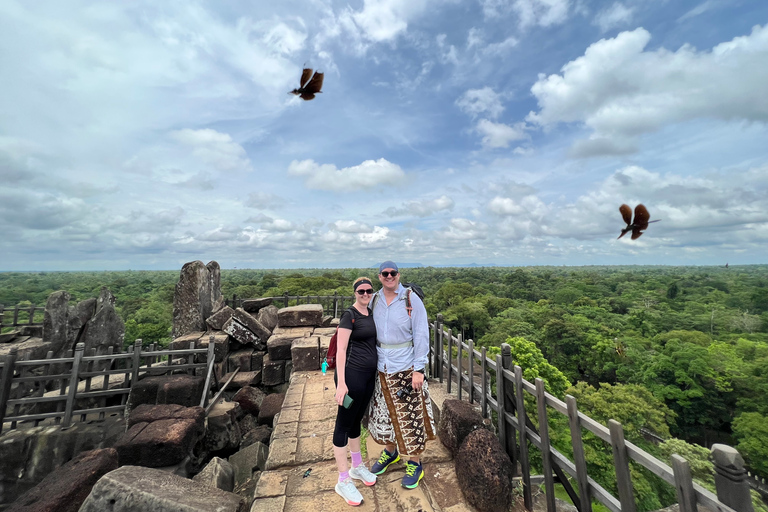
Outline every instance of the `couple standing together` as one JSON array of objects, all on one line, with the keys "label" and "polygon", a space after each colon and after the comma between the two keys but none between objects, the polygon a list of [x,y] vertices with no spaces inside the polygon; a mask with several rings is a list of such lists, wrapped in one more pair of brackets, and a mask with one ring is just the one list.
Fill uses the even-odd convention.
[{"label": "couple standing together", "polygon": [[[401,484],[408,489],[416,488],[424,475],[420,458],[427,441],[435,438],[432,410],[424,374],[429,352],[429,330],[426,310],[419,296],[400,284],[398,266],[390,260],[380,265],[378,278],[382,285],[381,291],[374,293],[372,281],[364,276],[354,281],[355,303],[341,317],[337,336],[336,401],[339,405],[333,437],[334,453],[340,477],[334,490],[350,505],[359,505],[363,498],[351,479],[361,480],[367,487],[375,484],[376,476],[383,473],[402,456],[406,459],[406,471]],[[373,440],[386,447],[369,471],[362,460],[360,441],[362,419],[367,411],[369,416],[368,431]],[[342,405],[347,394],[353,399],[352,405],[345,409]],[[351,453],[351,469],[347,460],[347,444]]]}]

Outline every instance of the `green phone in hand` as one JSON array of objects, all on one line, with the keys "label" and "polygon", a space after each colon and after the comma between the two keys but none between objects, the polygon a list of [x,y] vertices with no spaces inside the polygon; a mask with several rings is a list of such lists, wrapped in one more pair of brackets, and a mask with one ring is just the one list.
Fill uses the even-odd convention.
[{"label": "green phone in hand", "polygon": [[347,394],[346,393],[343,399],[343,407],[348,409],[352,404],[353,403],[353,399]]}]

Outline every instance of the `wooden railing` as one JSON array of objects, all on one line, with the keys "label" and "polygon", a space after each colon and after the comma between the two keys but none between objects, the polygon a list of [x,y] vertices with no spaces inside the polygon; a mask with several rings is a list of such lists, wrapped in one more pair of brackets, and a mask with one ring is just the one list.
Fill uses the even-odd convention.
[{"label": "wooden railing", "polygon": [[[344,310],[351,306],[354,302],[354,296],[345,296],[336,294],[332,295],[310,295],[302,296],[285,294],[281,296],[267,297],[263,299],[271,299],[273,304],[279,307],[286,307],[304,304],[319,304],[323,306],[324,314],[333,316],[337,319]],[[233,295],[231,299],[225,298],[225,304],[234,308],[241,307],[245,300],[251,300],[237,297],[237,295]]]},{"label": "wooden railing", "polygon": [[[37,425],[44,420],[52,419],[55,425],[67,428],[78,416],[82,422],[90,415],[98,414],[98,419],[104,419],[106,414],[124,413],[131,388],[147,371],[162,373],[181,372],[193,372],[197,369],[205,369],[206,381],[200,405],[204,407],[210,382],[214,359],[213,352],[215,344],[211,341],[207,348],[195,348],[193,343],[189,349],[172,350],[154,350],[154,345],[143,350],[140,339],[125,352],[112,354],[112,346],[106,355],[85,355],[84,344],[78,343],[68,357],[54,358],[51,351],[44,360],[19,360],[17,348],[11,348],[10,354],[0,359],[0,434],[7,424],[13,430],[22,422]],[[51,384],[59,390],[45,392]],[[205,354],[205,361],[196,362],[201,356]],[[111,401],[120,402],[113,405],[106,405]],[[12,397],[12,388],[17,390]]]},{"label": "wooden railing", "polygon": [[[469,402],[479,402],[480,411],[484,418],[492,418],[491,412],[496,414],[499,441],[513,462],[521,467],[524,503],[527,510],[533,510],[531,482],[531,467],[528,450],[528,442],[539,449],[542,458],[543,476],[548,512],[555,512],[554,487],[556,474],[580,512],[591,512],[593,498],[613,512],[636,512],[636,507],[629,465],[631,459],[676,488],[681,512],[694,512],[698,503],[715,512],[734,512],[732,508],[720,501],[717,496],[693,481],[688,461],[677,455],[672,456],[673,468],[664,463],[625,439],[621,424],[613,420],[606,426],[579,412],[575,398],[567,395],[565,402],[546,392],[544,382],[538,378],[532,383],[523,379],[521,366],[513,365],[510,346],[502,344],[502,352],[493,360],[487,356],[485,346],[478,351],[471,340],[464,342],[461,335],[453,336],[450,329],[445,331],[440,314],[437,320],[430,324],[430,375],[446,385],[450,394],[455,383],[458,398],[462,400],[465,391]],[[616,497],[589,476],[584,452],[582,428],[592,433],[612,447],[619,496]],[[548,432],[548,419],[549,409],[568,418],[574,457],[571,461],[551,444]],[[528,417],[525,408],[525,393],[535,398],[539,430]],[[563,473],[575,480],[578,493],[573,491]],[[495,389],[490,389],[491,375],[495,376]],[[465,356],[467,360],[466,376],[462,367]],[[480,369],[479,377],[475,378],[475,366]],[[458,356],[452,357],[454,347]]]},{"label": "wooden railing", "polygon": [[24,306],[17,305],[13,307],[6,307],[0,303],[0,333],[3,328],[30,325],[43,325],[44,306]]}]

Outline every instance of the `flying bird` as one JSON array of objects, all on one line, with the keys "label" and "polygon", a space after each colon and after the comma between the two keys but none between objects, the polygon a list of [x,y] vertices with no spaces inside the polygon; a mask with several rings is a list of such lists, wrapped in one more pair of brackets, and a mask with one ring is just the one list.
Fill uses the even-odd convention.
[{"label": "flying bird", "polygon": [[324,74],[320,72],[315,72],[313,76],[313,70],[310,68],[304,68],[302,72],[300,83],[300,87],[291,91],[290,93],[299,96],[304,100],[310,100],[314,99],[315,95],[322,92],[321,90],[323,83]]},{"label": "flying bird", "polygon": [[658,222],[660,219],[649,221],[650,215],[644,204],[638,204],[635,209],[635,213],[634,222],[632,222],[632,210],[628,205],[622,204],[619,209],[624,221],[627,225],[626,228],[622,229],[620,234],[619,239],[629,232],[632,231],[631,239],[634,240],[640,237],[647,228],[649,223]]}]

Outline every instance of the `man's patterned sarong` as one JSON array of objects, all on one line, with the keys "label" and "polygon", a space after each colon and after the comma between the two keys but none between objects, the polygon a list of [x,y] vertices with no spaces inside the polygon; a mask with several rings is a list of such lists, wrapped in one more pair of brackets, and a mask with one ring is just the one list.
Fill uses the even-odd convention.
[{"label": "man's patterned sarong", "polygon": [[373,440],[380,444],[395,443],[400,454],[407,456],[415,456],[423,452],[427,441],[436,438],[432,407],[426,380],[424,381],[421,393],[413,391],[403,399],[398,398],[396,394],[399,390],[407,387],[412,381],[412,369],[392,374],[378,372],[378,378],[375,383],[374,393],[369,405],[368,416],[368,431]]}]

